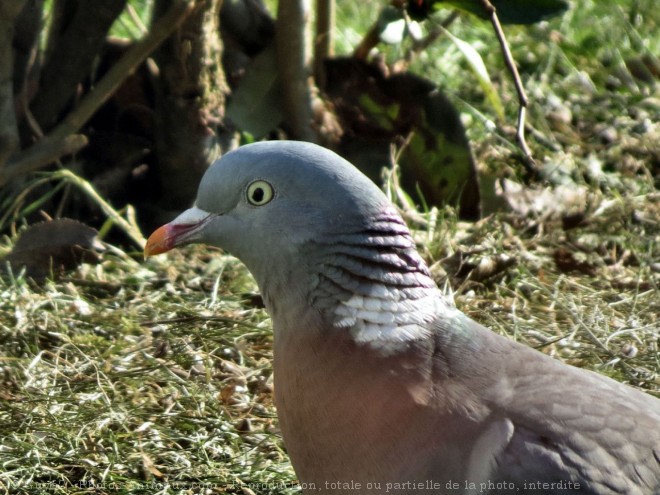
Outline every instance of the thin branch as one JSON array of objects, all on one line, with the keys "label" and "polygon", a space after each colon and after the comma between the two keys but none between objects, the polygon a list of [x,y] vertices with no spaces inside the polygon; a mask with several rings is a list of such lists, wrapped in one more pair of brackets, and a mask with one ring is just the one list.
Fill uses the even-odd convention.
[{"label": "thin branch", "polygon": [[[460,11],[454,9],[440,24],[432,24],[430,31],[425,37],[420,40],[413,40],[413,44],[410,50],[408,50],[405,57],[407,61],[412,60],[414,56],[422,52],[428,48],[445,32],[444,29],[448,29],[453,22],[460,17]],[[406,16],[406,21],[409,22],[408,16]]]},{"label": "thin branch", "polygon": [[370,28],[367,33],[362,39],[358,45],[353,52],[353,57],[357,59],[366,61],[371,50],[379,43],[380,39],[380,28],[377,20]]},{"label": "thin branch", "polygon": [[17,147],[19,142],[15,112],[13,101],[13,87],[14,49],[12,45],[16,19],[19,15],[26,0],[21,0],[7,3],[0,3],[0,168]]},{"label": "thin branch", "polygon": [[483,6],[490,18],[503,53],[505,63],[511,74],[515,85],[519,101],[518,123],[516,136],[518,143],[528,162],[527,164],[533,171],[535,163],[525,138],[525,126],[526,112],[528,105],[528,100],[516,65],[507,42],[496,12],[496,9],[489,0],[481,0]]},{"label": "thin branch", "polygon": [[140,65],[183,21],[194,10],[194,2],[188,1],[181,1],[173,4],[169,11],[152,26],[149,34],[133,45],[112,67],[86,96],[82,99],[80,103],[53,131],[50,135],[62,137],[75,132],[83,126],[94,114],[114,93],[127,77],[134,73]]},{"label": "thin branch", "polygon": [[335,0],[317,0],[316,17],[316,30],[314,46],[314,76],[319,87],[325,87],[325,76],[324,65],[325,59],[334,55],[335,11]]},{"label": "thin branch", "polygon": [[17,177],[39,169],[65,156],[75,153],[87,145],[88,142],[87,137],[81,134],[72,134],[63,138],[50,136],[43,139],[26,150],[9,163],[7,167],[0,169],[0,187]]},{"label": "thin branch", "polygon": [[[412,47],[406,52],[405,60],[409,61],[417,54],[425,50],[443,34],[443,28],[447,28],[459,17],[460,13],[458,10],[453,10],[446,19],[445,19],[438,25],[433,25],[429,33],[423,39],[419,40],[413,39]],[[353,57],[362,60],[366,60],[370,52],[380,41],[380,34],[381,28],[379,19],[377,19],[354,50]],[[408,26],[411,21],[406,11],[402,10],[404,18]]]},{"label": "thin branch", "polygon": [[420,52],[426,49],[445,31],[441,28],[448,29],[455,20],[459,18],[460,14],[459,10],[454,10],[438,25],[434,25],[426,37],[419,41],[414,41],[414,51]]},{"label": "thin branch", "polygon": [[279,77],[282,82],[283,102],[287,122],[295,139],[314,142],[318,142],[318,137],[313,130],[314,114],[312,107],[312,103],[314,99],[314,85],[312,77],[311,62],[312,52],[310,30],[311,9],[310,0],[279,0],[276,26],[276,46]]},{"label": "thin branch", "polygon": [[0,186],[21,175],[39,169],[65,155],[81,149],[86,143],[86,137],[76,134],[94,114],[114,93],[118,88],[140,65],[180,24],[193,10],[195,2],[181,1],[175,3],[166,14],[154,23],[149,34],[132,46],[103,77],[87,95],[81,100],[79,105],[66,116],[43,140],[24,151],[6,164],[5,168],[0,171]]},{"label": "thin branch", "polygon": [[48,58],[43,58],[43,64],[40,68],[40,78],[41,84],[30,105],[37,121],[47,132],[56,126],[61,115],[75,98],[80,83],[87,76],[94,66],[94,62],[103,46],[108,32],[125,7],[128,0],[104,0],[100,2],[83,2],[68,0],[53,2],[52,10],[60,10],[62,24],[57,26],[53,24],[49,41],[55,43],[48,47]]}]

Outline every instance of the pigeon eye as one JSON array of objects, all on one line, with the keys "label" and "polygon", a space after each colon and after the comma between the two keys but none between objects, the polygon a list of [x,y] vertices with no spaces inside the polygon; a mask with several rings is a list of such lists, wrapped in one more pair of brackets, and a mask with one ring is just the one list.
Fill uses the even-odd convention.
[{"label": "pigeon eye", "polygon": [[261,206],[266,204],[272,200],[274,195],[274,191],[272,185],[263,180],[256,180],[248,185],[246,192],[248,202],[253,205],[257,206]]}]

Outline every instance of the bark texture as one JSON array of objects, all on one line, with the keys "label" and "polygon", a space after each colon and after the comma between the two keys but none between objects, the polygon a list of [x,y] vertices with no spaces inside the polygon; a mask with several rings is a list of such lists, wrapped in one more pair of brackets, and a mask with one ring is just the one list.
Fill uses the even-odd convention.
[{"label": "bark texture", "polygon": [[[178,210],[188,207],[193,200],[201,177],[218,153],[217,129],[223,118],[225,83],[221,62],[222,45],[219,32],[219,11],[222,0],[198,0],[192,13],[156,53],[155,60],[160,73],[155,108],[156,157],[162,188],[162,209]],[[176,0],[157,0],[154,15],[156,19]]]}]

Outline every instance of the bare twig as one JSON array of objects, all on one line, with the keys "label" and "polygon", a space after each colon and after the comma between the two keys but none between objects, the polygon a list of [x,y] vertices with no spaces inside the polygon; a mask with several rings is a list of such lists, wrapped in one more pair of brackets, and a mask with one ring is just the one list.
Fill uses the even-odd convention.
[{"label": "bare twig", "polygon": [[325,86],[325,79],[324,62],[326,58],[331,57],[334,53],[334,39],[333,37],[335,29],[335,0],[317,0],[316,17],[316,30],[314,46],[314,75],[318,86],[322,88]]},{"label": "bare twig", "polygon": [[358,46],[354,49],[353,53],[353,57],[360,60],[366,60],[371,50],[377,45],[380,40],[380,29],[377,22],[375,22],[361,41]]},{"label": "bare twig", "polygon": [[276,45],[279,76],[282,83],[283,102],[286,118],[295,139],[316,142],[318,138],[312,128],[312,124],[314,119],[312,105],[314,99],[311,66],[311,58],[312,54],[310,30],[311,10],[311,0],[279,0],[276,29]]},{"label": "bare twig", "polygon": [[0,168],[18,145],[19,141],[13,99],[13,76],[14,60],[13,47],[14,23],[26,0],[21,0],[16,2],[0,3]]},{"label": "bare twig", "polygon": [[535,163],[525,138],[525,124],[526,112],[528,105],[528,100],[516,65],[507,42],[496,12],[495,8],[489,0],[481,0],[485,10],[489,16],[502,50],[505,62],[512,76],[518,96],[519,104],[518,123],[516,137],[520,147],[523,152],[529,167],[533,170]]},{"label": "bare twig", "polygon": [[[174,4],[167,13],[153,25],[148,35],[132,46],[81,101],[73,111],[44,138],[45,143],[36,145],[26,150],[9,162],[0,175],[0,186],[21,175],[38,169],[66,154],[79,150],[86,144],[86,139],[76,133],[112,95],[116,90],[139,66],[177,27],[194,8],[194,2],[180,1]],[[66,141],[59,145],[57,141]],[[51,151],[50,157],[46,154]]]},{"label": "bare twig", "polygon": [[62,114],[75,99],[80,82],[93,70],[94,62],[105,43],[106,36],[112,25],[126,6],[127,0],[105,0],[101,2],[76,2],[73,9],[74,3],[68,0],[52,1],[52,7],[45,10],[60,11],[57,16],[59,24],[54,23],[49,31],[49,42],[53,44],[48,47],[48,57],[44,58],[39,70],[41,84],[30,104],[35,118],[47,132],[57,125]]},{"label": "bare twig", "polygon": [[112,95],[116,90],[163,41],[167,38],[194,9],[194,2],[186,1],[180,1],[173,4],[169,11],[152,26],[149,34],[133,45],[114,65],[95,86],[93,90],[82,99],[80,103],[53,131],[50,135],[63,137],[75,132],[83,126],[93,115]]},{"label": "bare twig", "polygon": [[443,28],[448,29],[453,22],[459,17],[460,13],[458,10],[454,10],[439,24],[435,24],[424,38],[418,41],[414,40],[413,46],[407,58],[411,58],[411,53],[418,54],[425,50],[443,34]]},{"label": "bare twig", "polygon": [[[415,55],[425,50],[443,34],[443,28],[448,28],[459,16],[459,10],[453,10],[446,19],[442,20],[440,24],[435,24],[424,38],[417,40],[413,39],[413,45],[406,53],[405,57],[406,61],[410,61]],[[377,19],[355,49],[352,56],[361,60],[366,60],[370,52],[380,41],[380,32],[381,28],[378,19]],[[407,24],[412,21],[404,9],[403,14]]]},{"label": "bare twig", "polygon": [[55,161],[64,156],[75,153],[87,145],[87,137],[81,134],[72,134],[63,138],[59,137],[54,138],[51,136],[45,138],[23,152],[14,160],[9,163],[7,167],[0,169],[0,186],[2,186],[10,181],[14,178],[39,169]]}]

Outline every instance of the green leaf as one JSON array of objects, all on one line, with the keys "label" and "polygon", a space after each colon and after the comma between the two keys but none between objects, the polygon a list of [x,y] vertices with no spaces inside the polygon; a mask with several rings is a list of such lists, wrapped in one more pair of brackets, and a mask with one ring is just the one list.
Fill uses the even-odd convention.
[{"label": "green leaf", "polygon": [[257,55],[248,67],[236,90],[233,91],[226,107],[226,115],[241,130],[249,133],[256,139],[260,139],[279,125],[283,118],[283,113],[280,106],[281,98],[281,93],[276,61],[275,48],[273,44]]},{"label": "green leaf", "polygon": [[[474,160],[458,113],[449,100],[434,83],[411,73],[385,74],[378,65],[354,59],[336,59],[327,63],[328,84],[326,90],[344,133],[337,151],[375,181],[381,180],[382,168],[391,163],[392,146],[399,148],[406,142],[398,158],[401,174],[400,185],[405,192],[404,196],[419,204],[436,205],[447,204],[460,205],[462,218],[476,218],[479,214],[479,187]],[[399,198],[403,194],[397,190]]]},{"label": "green leaf", "polygon": [[504,120],[504,109],[500,97],[489,76],[488,72],[481,56],[470,44],[454,36],[446,29],[442,28],[443,31],[462,53],[466,59],[470,67],[476,76],[480,86],[484,92],[487,100],[493,108],[498,118],[502,121]]},{"label": "green leaf", "polygon": [[[548,18],[562,14],[568,8],[569,4],[567,0],[491,0],[491,2],[496,9],[497,15],[501,24],[532,24]],[[436,11],[439,7],[450,6],[470,13],[484,19],[489,18],[481,0],[441,0],[433,2],[432,7]]]}]

